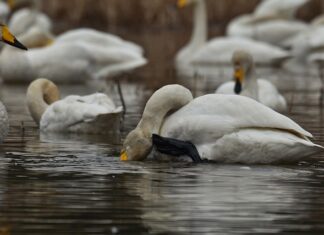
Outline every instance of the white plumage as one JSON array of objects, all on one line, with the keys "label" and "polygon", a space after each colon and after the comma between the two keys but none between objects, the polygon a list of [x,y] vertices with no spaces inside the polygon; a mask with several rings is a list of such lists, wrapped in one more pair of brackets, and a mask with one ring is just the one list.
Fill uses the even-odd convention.
[{"label": "white plumage", "polygon": [[[55,82],[61,82],[70,83],[83,82],[92,79],[106,78],[118,75],[142,66],[147,63],[146,59],[139,53],[126,47],[109,47],[80,41],[71,42],[59,42],[43,48],[37,48],[24,52],[5,47],[0,56],[0,60],[1,74],[4,80],[9,82],[16,81],[30,82],[36,77],[46,77]],[[24,41],[22,36],[20,40]]]},{"label": "white plumage", "polygon": [[249,98],[241,96],[212,94],[193,99],[190,90],[178,85],[170,85],[162,88],[153,94],[146,106],[141,120],[136,129],[129,134],[125,140],[122,153],[122,159],[135,160],[145,159],[150,152],[152,134],[159,134],[166,137],[192,142],[197,148],[202,158],[222,162],[230,163],[265,164],[285,162],[296,162],[322,150],[322,147],[311,142],[312,135],[290,119]]},{"label": "white plumage", "polygon": [[39,124],[41,130],[45,132],[72,132],[92,134],[98,134],[115,133],[120,131],[120,125],[122,113],[122,107],[116,107],[114,103],[107,95],[99,93],[81,97],[76,95],[69,96],[59,101],[59,91],[55,84],[46,79],[38,79],[33,82],[30,85],[27,92],[27,101],[29,110],[36,123]]},{"label": "white plumage", "polygon": [[[122,107],[117,108],[111,99],[104,94],[97,93],[92,95],[82,97],[74,95],[65,98],[54,103],[47,108],[41,119],[40,126],[40,130],[48,132],[68,132],[91,133],[99,134],[98,133],[118,132],[120,127],[119,123],[121,120]],[[107,120],[108,115],[111,120]],[[99,118],[103,119],[99,123]]]},{"label": "white plumage", "polygon": [[[257,98],[256,100],[268,107],[279,112],[285,112],[287,109],[287,104],[285,98],[280,94],[278,90],[272,83],[267,80],[263,79],[257,79]],[[223,95],[229,94],[233,95],[235,94],[234,89],[235,83],[232,81],[222,84],[216,91],[217,94],[225,94]],[[245,95],[245,93],[246,92],[242,92],[242,95]],[[247,95],[245,96],[247,96],[251,98],[254,98]]]}]

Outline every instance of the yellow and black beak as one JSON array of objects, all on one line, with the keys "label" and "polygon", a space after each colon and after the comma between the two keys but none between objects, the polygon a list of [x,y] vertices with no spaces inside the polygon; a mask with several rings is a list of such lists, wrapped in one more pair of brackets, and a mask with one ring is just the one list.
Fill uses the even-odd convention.
[{"label": "yellow and black beak", "polygon": [[244,73],[244,69],[242,67],[238,67],[240,68],[235,69],[234,75],[235,83],[234,91],[236,94],[240,94],[242,91],[242,86],[244,79],[245,75]]},{"label": "yellow and black beak", "polygon": [[187,0],[178,0],[177,4],[178,8],[183,8],[187,6],[188,2]]},{"label": "yellow and black beak", "polygon": [[127,152],[123,150],[121,153],[120,158],[121,161],[128,161],[129,160],[128,157]]},{"label": "yellow and black beak", "polygon": [[23,50],[28,50],[27,47],[26,47],[16,39],[16,38],[9,30],[7,26],[3,25],[2,26],[2,41],[10,45]]}]

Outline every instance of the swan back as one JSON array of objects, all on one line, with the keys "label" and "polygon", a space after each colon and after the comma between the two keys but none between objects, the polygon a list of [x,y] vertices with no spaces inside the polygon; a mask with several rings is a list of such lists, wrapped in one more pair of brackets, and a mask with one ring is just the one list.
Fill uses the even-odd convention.
[{"label": "swan back", "polygon": [[52,104],[60,99],[60,96],[59,91],[56,85],[52,82],[46,79],[41,78],[36,80],[29,85],[27,92],[27,105],[32,117],[37,124],[39,124],[42,117],[48,106]]},{"label": "swan back", "polygon": [[283,0],[285,1],[279,0],[263,0],[261,4],[259,4],[255,11],[255,15],[260,16],[272,14],[277,14],[283,18],[289,19],[294,18],[295,14],[298,9],[309,1],[310,0]]}]

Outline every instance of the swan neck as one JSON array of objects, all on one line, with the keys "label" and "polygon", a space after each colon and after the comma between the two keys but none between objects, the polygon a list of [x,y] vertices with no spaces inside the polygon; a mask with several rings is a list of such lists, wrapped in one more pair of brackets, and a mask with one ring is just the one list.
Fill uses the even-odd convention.
[{"label": "swan neck", "polygon": [[187,89],[178,85],[174,85],[172,86],[168,86],[163,88],[159,90],[155,93],[153,95],[147,103],[141,120],[137,128],[139,128],[142,132],[146,138],[151,138],[152,134],[159,134],[162,127],[165,119],[167,115],[178,110],[193,100],[191,92]]},{"label": "swan neck", "polygon": [[244,92],[242,92],[242,95],[245,95],[251,98],[258,100],[258,85],[255,70],[254,66],[253,65],[247,70],[246,75],[246,79],[245,83]]},{"label": "swan neck", "polygon": [[194,24],[192,36],[189,45],[194,48],[197,49],[203,45],[207,42],[207,13],[205,0],[200,0],[195,3],[194,16]]},{"label": "swan neck", "polygon": [[32,117],[37,124],[40,124],[41,119],[44,113],[49,106],[50,105],[58,100],[59,100],[59,91],[55,84],[47,80],[41,79],[37,79],[39,80],[34,81],[29,87],[27,91],[27,102],[28,108]]}]

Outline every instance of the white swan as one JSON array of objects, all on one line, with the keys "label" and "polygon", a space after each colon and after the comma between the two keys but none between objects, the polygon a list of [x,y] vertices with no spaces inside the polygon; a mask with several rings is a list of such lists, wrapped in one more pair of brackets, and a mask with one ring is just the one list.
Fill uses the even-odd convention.
[{"label": "white swan", "polygon": [[[30,82],[39,77],[45,77],[55,82],[76,83],[84,82],[93,79],[97,79],[106,78],[122,74],[147,64],[147,60],[137,51],[125,46],[109,46],[104,44],[100,44],[89,43],[81,39],[76,41],[58,42],[43,48],[35,48],[25,52],[15,51],[8,47],[4,47],[0,55],[0,62],[1,74],[5,82]],[[29,32],[21,36],[21,40],[28,45],[34,44],[34,35]],[[37,31],[38,28],[33,28]]]},{"label": "white swan", "polygon": [[105,47],[121,47],[125,49],[133,50],[133,51],[139,53],[137,54],[143,55],[144,53],[144,49],[140,46],[132,42],[123,40],[123,39],[115,35],[104,32],[101,32],[93,29],[85,28],[81,28],[79,29],[74,29],[66,32],[58,36],[55,40],[55,42],[71,42],[80,41],[96,45],[99,45]]},{"label": "white swan", "polygon": [[294,19],[297,10],[302,6],[306,4],[309,0],[284,0],[286,1],[278,0],[263,0],[257,7],[254,13],[254,15],[259,16],[263,16],[276,14],[277,15],[284,19]]},{"label": "white swan", "polygon": [[92,134],[98,134],[119,132],[122,113],[122,107],[117,108],[111,99],[107,95],[99,93],[83,97],[74,95],[66,97],[65,99],[59,100],[59,91],[55,84],[46,79],[38,79],[33,82],[30,85],[27,92],[27,103],[31,115],[37,124],[39,124],[41,131],[48,132],[74,132]]},{"label": "white swan", "polygon": [[312,135],[290,119],[276,112],[252,99],[242,96],[212,94],[193,99],[191,92],[187,89],[178,85],[169,85],[155,92],[147,103],[141,120],[136,128],[127,137],[124,142],[120,160],[144,160],[150,153],[152,149],[152,134],[158,134],[164,137],[173,138],[184,141],[189,141],[195,145],[201,157],[210,160],[229,163],[267,164],[285,162],[296,162],[322,150],[322,147],[311,142]]},{"label": "white swan", "polygon": [[257,79],[255,73],[253,58],[251,55],[244,51],[236,51],[233,55],[232,61],[235,71],[235,75],[236,82],[233,81],[222,84],[216,91],[217,94],[238,94],[252,98],[269,107],[277,111],[282,112],[287,111],[287,104],[285,98],[280,94],[275,86],[270,82],[264,79]]},{"label": "white swan", "polygon": [[52,32],[53,25],[49,17],[45,14],[41,12],[40,13],[41,5],[41,1],[39,0],[15,0],[10,4],[14,6],[18,5],[22,2],[23,3],[27,2],[31,2],[32,5],[31,8],[24,8],[19,10],[13,14],[9,21],[9,26],[13,33],[20,36],[28,32],[28,30],[32,27],[38,27],[38,28],[47,32]]},{"label": "white swan", "polygon": [[[25,50],[27,50],[27,48],[16,39],[15,36],[12,35],[7,26],[0,24],[0,40],[3,42],[15,47]],[[0,103],[0,142],[3,142],[4,139],[7,135],[9,131],[9,121],[7,111],[5,107],[1,101]]]},{"label": "white swan", "polygon": [[245,16],[240,16],[230,22],[227,28],[227,35],[233,37],[243,37],[250,38],[255,40],[264,42],[269,43],[276,46],[285,47],[286,42],[290,40],[295,36],[308,28],[307,24],[300,21],[294,20],[279,19],[276,15],[271,16],[263,17],[252,15],[243,15]]},{"label": "white swan", "polygon": [[178,3],[179,7],[183,7],[188,5],[193,4],[195,9],[194,18],[194,30],[190,42],[176,55],[176,63],[177,71],[181,74],[191,74],[195,72],[190,70],[193,64],[199,67],[201,73],[203,73],[203,66],[209,65],[213,65],[220,63],[230,64],[230,59],[234,51],[240,49],[246,49],[253,55],[256,63],[267,64],[267,65],[280,62],[290,57],[289,53],[277,47],[249,39],[231,38],[216,38],[207,43],[207,16],[205,0],[179,0]]}]

